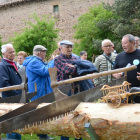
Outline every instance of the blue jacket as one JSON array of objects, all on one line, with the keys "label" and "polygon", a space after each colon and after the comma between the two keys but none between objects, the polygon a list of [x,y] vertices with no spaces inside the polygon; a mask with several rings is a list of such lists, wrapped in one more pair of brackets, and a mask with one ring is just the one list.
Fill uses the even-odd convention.
[{"label": "blue jacket", "polygon": [[[6,87],[10,86],[17,85],[21,84],[22,82],[21,78],[19,74],[16,70],[14,66],[7,62],[6,60],[2,59],[0,63],[0,88]],[[2,98],[8,97],[21,94],[23,92],[20,90],[10,90],[12,91],[8,91],[2,92]]]},{"label": "blue jacket", "polygon": [[53,91],[50,85],[51,81],[50,80],[48,68],[52,68],[53,66],[53,64],[48,67],[48,65],[45,65],[44,62],[37,57],[35,56],[28,56],[30,57],[26,57],[26,59],[24,61],[23,66],[26,66],[26,74],[28,78],[28,88],[30,93],[35,91],[35,88],[34,83],[38,84],[37,85],[37,95],[32,98],[31,101],[32,101],[42,96],[44,96],[44,95]]},{"label": "blue jacket", "polygon": [[52,59],[52,60],[48,62],[47,66],[50,67],[54,68],[54,59]]},{"label": "blue jacket", "polygon": [[[73,62],[73,66],[74,64],[77,68],[77,72],[78,76],[83,76],[81,75],[89,74],[95,72],[97,72],[97,69],[90,61],[86,60],[77,60]],[[91,88],[94,88],[92,81],[90,79],[86,79],[88,80],[79,81],[80,89],[81,92],[87,90]]]},{"label": "blue jacket", "polygon": [[94,63],[89,62],[91,61],[85,60],[77,60],[72,63],[72,64],[77,66],[77,72],[79,76],[92,73],[95,72],[99,71],[97,69],[93,64]]}]

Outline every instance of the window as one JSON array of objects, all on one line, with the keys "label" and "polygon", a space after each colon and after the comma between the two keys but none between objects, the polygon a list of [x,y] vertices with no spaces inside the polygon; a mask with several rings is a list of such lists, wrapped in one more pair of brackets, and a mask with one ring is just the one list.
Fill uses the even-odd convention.
[{"label": "window", "polygon": [[59,12],[59,6],[58,5],[54,5],[53,8],[54,8],[54,12]]}]

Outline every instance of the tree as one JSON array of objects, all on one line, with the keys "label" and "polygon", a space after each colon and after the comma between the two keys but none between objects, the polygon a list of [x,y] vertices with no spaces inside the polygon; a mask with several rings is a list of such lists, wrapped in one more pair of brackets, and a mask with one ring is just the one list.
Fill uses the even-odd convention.
[{"label": "tree", "polygon": [[115,0],[113,5],[107,4],[106,6],[104,3],[104,7],[107,9],[112,11],[113,13],[113,15],[118,15],[120,18],[116,20],[114,20],[114,25],[113,23],[112,29],[113,33],[120,38],[122,38],[123,35],[130,33],[134,35],[140,36],[140,1],[138,0]]},{"label": "tree", "polygon": [[26,21],[25,20],[26,26],[22,31],[21,33],[15,33],[15,37],[10,39],[10,41],[13,41],[13,44],[15,48],[16,52],[21,51],[21,50],[27,52],[28,54],[32,54],[33,50],[33,47],[36,45],[41,45],[45,46],[48,50],[48,54],[51,54],[57,47],[56,40],[58,36],[58,29],[54,29],[55,24],[55,20],[49,16],[42,16],[40,19],[35,13],[31,15],[30,18],[36,22]]},{"label": "tree", "polygon": [[107,38],[111,40],[115,45],[115,50],[116,48],[117,52],[121,52],[122,51],[121,42],[122,37],[126,34],[132,34],[135,36],[140,36],[140,1],[138,0],[115,0],[113,4],[113,5],[103,3],[98,6],[90,7],[89,12],[83,15],[78,19],[78,23],[74,26],[75,32],[75,33],[74,37],[78,40],[75,45],[76,47],[75,52],[77,53],[78,51],[85,50],[88,52],[88,56],[91,57],[93,53],[96,54],[101,54],[102,52],[100,48],[102,40]]},{"label": "tree", "polygon": [[[78,53],[83,50],[87,51],[88,55],[88,59],[94,54],[100,54],[102,53],[101,46],[101,40],[106,39],[104,38],[114,39],[115,37],[112,32],[111,30],[111,23],[108,21],[107,20],[111,18],[115,19],[118,16],[113,16],[113,14],[111,10],[106,10],[103,6],[103,4],[100,4],[100,5],[89,8],[89,12],[84,14],[79,17],[78,22],[73,28],[75,29],[74,38],[78,40],[75,44],[75,47],[74,52],[77,53]],[[98,26],[100,25],[101,21],[105,23],[101,25],[104,27],[102,27]],[[110,26],[108,26],[109,24]]]}]

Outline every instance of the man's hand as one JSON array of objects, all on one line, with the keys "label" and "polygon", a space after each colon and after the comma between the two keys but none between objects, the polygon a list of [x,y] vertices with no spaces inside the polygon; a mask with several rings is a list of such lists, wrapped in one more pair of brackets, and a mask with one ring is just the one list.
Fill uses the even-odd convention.
[{"label": "man's hand", "polygon": [[122,73],[116,73],[111,75],[113,76],[113,77],[117,79],[121,78],[123,75]]},{"label": "man's hand", "polygon": [[70,67],[76,68],[75,67],[75,66],[71,64],[65,63]]},{"label": "man's hand", "polygon": [[[140,80],[140,76],[138,76],[137,75],[137,79]],[[140,73],[138,72],[136,73],[139,75],[140,75]]]}]

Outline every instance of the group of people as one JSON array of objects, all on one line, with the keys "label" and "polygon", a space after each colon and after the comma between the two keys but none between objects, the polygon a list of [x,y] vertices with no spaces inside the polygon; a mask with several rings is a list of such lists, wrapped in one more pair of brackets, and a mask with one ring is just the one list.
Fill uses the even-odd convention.
[{"label": "group of people", "polygon": [[[123,68],[128,66],[128,64],[130,65],[134,65],[134,60],[140,61],[140,50],[139,48],[140,38],[136,36],[130,35],[132,34],[127,34],[122,37],[122,47],[124,51],[118,54],[114,53],[115,52],[111,50],[114,50],[111,40],[107,39],[103,40],[102,42],[102,46],[103,54],[99,56],[95,59],[95,66],[97,67],[98,71],[98,72],[109,71],[109,70]],[[138,62],[137,69],[130,71],[127,72],[127,80],[130,84],[131,82],[131,87],[138,87],[140,86],[140,66]],[[116,79],[118,79],[125,75],[122,73],[116,73],[116,74],[105,76],[97,78],[94,79],[95,86],[100,85],[105,85],[106,83]],[[140,103],[140,95],[136,96],[135,95],[134,102],[139,103]],[[140,91],[140,89],[138,88],[135,89],[138,91]],[[133,89],[135,88],[131,88]]]},{"label": "group of people", "polygon": [[[49,93],[53,91],[50,84],[51,82],[49,75],[49,68],[57,67],[57,81],[67,80],[71,77],[76,77],[92,73],[97,73],[110,70],[115,69],[126,67],[128,63],[132,65],[134,60],[136,59],[140,60],[140,56],[139,43],[140,42],[139,38],[134,36],[130,34],[128,34],[122,37],[122,46],[124,51],[118,54],[114,50],[114,44],[108,39],[102,40],[101,47],[103,51],[103,54],[97,57],[95,61],[94,65],[89,61],[87,59],[87,52],[85,51],[80,52],[80,57],[72,53],[73,48],[74,44],[67,40],[63,40],[58,43],[58,48],[60,55],[53,57],[51,61],[46,64],[44,62],[46,54],[47,48],[41,45],[34,46],[33,51],[33,55],[27,57],[26,53],[22,51],[17,54],[17,63],[14,62],[15,56],[15,52],[14,48],[12,44],[6,44],[1,46],[2,58],[0,64],[0,72],[1,70],[0,76],[1,80],[0,81],[0,88],[5,87],[21,84],[22,83],[21,78],[17,70],[24,66],[26,67],[26,75],[28,79],[28,89],[30,93],[35,91],[35,87],[34,82],[37,86],[37,94],[30,100],[32,101]],[[91,80],[85,80],[83,81],[74,83],[74,89],[70,90],[68,96],[72,96],[72,91],[74,91],[73,95],[77,93],[94,87]],[[132,87],[140,87],[140,65],[138,65],[136,69],[128,72],[127,79],[128,82],[132,83]],[[121,73],[116,73],[116,74],[95,78],[94,81],[95,86],[99,85],[103,85],[111,81],[119,78],[124,75]],[[6,91],[1,93],[3,98],[4,98],[21,94],[21,90],[13,90],[11,91]],[[47,139],[45,140],[52,139],[47,135],[43,134],[43,135],[39,134],[40,139]],[[13,133],[15,139],[21,139],[21,136],[17,134],[17,136]],[[61,140],[69,140],[69,138],[61,136]],[[12,133],[6,136],[11,139],[13,138]],[[140,102],[140,98],[136,97],[136,102]]]},{"label": "group of people", "polygon": [[[76,60],[80,59],[80,57],[74,54],[72,54],[73,44],[72,42],[65,40],[64,40],[60,42],[59,50],[61,53],[59,56],[51,60],[47,65],[44,62],[46,54],[47,48],[41,45],[38,45],[34,46],[33,51],[33,55],[27,57],[26,53],[22,51],[17,54],[17,63],[14,62],[15,56],[15,52],[14,48],[12,44],[6,44],[1,46],[2,58],[0,64],[0,72],[1,70],[0,77],[1,79],[0,84],[0,88],[5,87],[22,84],[22,81],[20,75],[17,70],[24,66],[26,67],[26,75],[28,79],[28,89],[30,93],[35,91],[35,87],[34,83],[36,83],[37,87],[37,95],[34,96],[31,100],[31,101],[35,100],[40,97],[44,96],[44,95],[53,91],[50,84],[51,83],[49,75],[49,68],[57,67],[58,68],[57,79],[58,81],[66,79],[68,79],[67,73],[69,73],[69,75],[75,76],[76,74],[76,65],[72,65],[73,61]],[[22,93],[21,90],[10,90],[12,91],[7,91],[0,93],[2,94],[2,98],[4,98],[12,96],[19,95]],[[8,135],[7,133],[7,138],[12,139],[21,139],[21,135],[14,133],[9,133]],[[42,139],[53,139],[48,136],[44,134],[37,135]],[[62,61],[60,67],[57,62],[59,58],[60,60],[58,61]],[[66,137],[62,137],[63,140],[67,139]],[[88,85],[92,88],[94,86]],[[69,93],[69,97],[70,95],[72,93]],[[60,70],[60,75],[59,72],[59,68]]]}]

